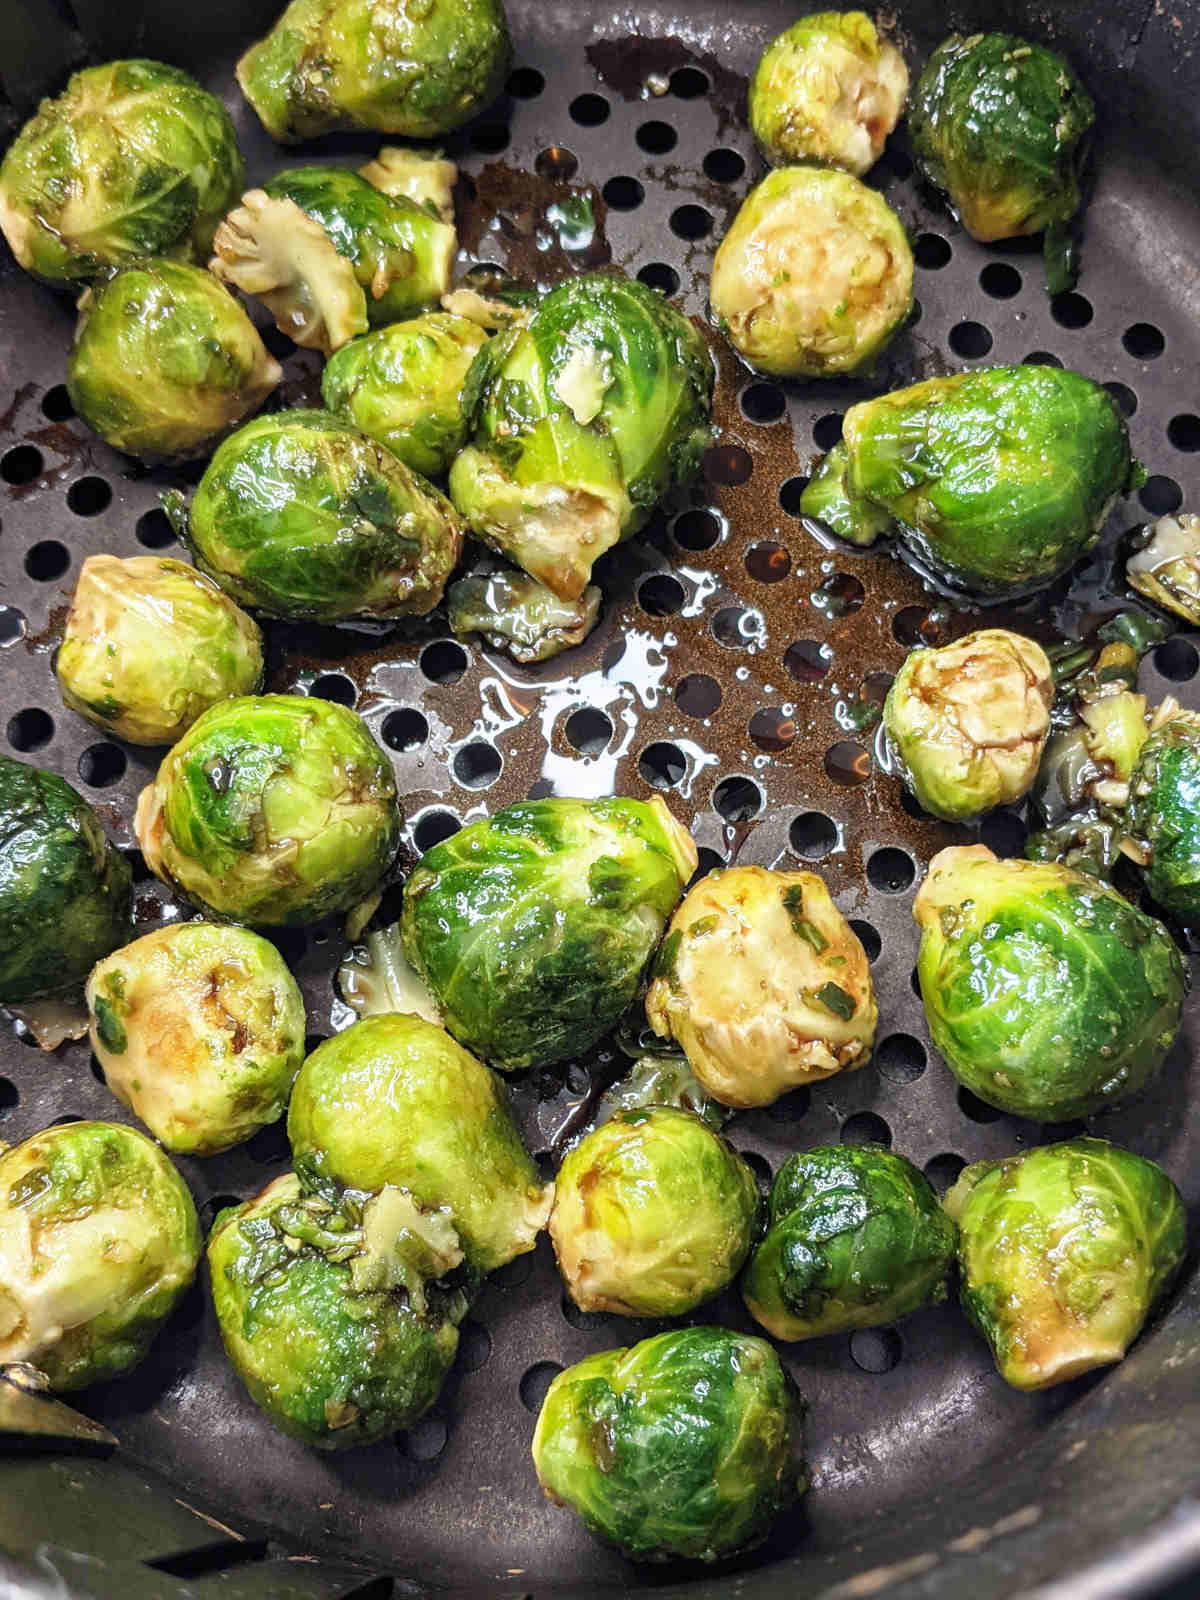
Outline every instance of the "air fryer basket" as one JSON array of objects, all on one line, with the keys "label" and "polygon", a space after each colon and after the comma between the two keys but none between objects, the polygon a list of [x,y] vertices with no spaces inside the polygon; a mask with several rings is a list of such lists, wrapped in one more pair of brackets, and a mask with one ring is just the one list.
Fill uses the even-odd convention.
[{"label": "air fryer basket", "polygon": [[[881,1042],[873,1065],[737,1119],[729,1132],[764,1180],[791,1149],[837,1140],[889,1139],[944,1187],[963,1163],[1062,1135],[994,1112],[962,1092],[929,1048],[913,984],[912,890],[933,851],[977,835],[1001,853],[1020,853],[1022,818],[1001,812],[973,830],[929,822],[905,807],[872,735],[853,732],[852,703],[880,697],[909,644],[947,639],[973,625],[891,557],[825,545],[794,514],[803,478],[857,396],[939,373],[1028,358],[1069,364],[1114,387],[1152,479],[1113,516],[1104,545],[1058,588],[1008,614],[1029,631],[1072,630],[1118,609],[1114,546],[1131,525],[1200,494],[1200,173],[1200,71],[1192,54],[1200,6],[1061,0],[1050,8],[905,0],[898,34],[914,64],[950,27],[1012,27],[1067,49],[1103,108],[1078,292],[1048,301],[1035,246],[977,247],[914,181],[901,132],[873,176],[914,234],[920,314],[872,385],[756,382],[717,341],[719,434],[694,497],[604,560],[605,619],[584,647],[532,670],[428,627],[273,629],[270,687],[354,703],[392,754],[416,852],[465,820],[530,794],[663,793],[695,830],[703,860],[816,865],[875,955]],[[540,1497],[528,1453],[534,1415],[550,1374],[591,1351],[640,1338],[652,1325],[568,1312],[546,1240],[493,1278],[471,1315],[455,1370],[432,1414],[393,1443],[324,1458],[270,1430],[225,1364],[205,1291],[198,1285],[135,1376],[78,1398],[121,1439],[113,1458],[37,1454],[0,1458],[0,1596],[383,1598],[449,1589],[491,1596],[599,1595],[643,1585],[696,1596],[1128,1596],[1200,1561],[1200,1283],[1193,1272],[1121,1368],[1033,1397],[1007,1390],[952,1303],[904,1323],[782,1350],[807,1399],[812,1490],[803,1506],[738,1573],[634,1569]],[[745,77],[763,43],[800,8],[753,0],[598,7],[562,0],[509,0],[519,59],[506,96],[449,144],[462,167],[461,241],[472,255],[548,276],[609,261],[677,294],[687,311],[703,317],[711,251],[760,166],[744,123]],[[139,866],[129,823],[158,755],[109,742],[60,705],[51,665],[79,564],[88,553],[174,548],[156,498],[173,474],[135,471],[72,418],[63,383],[73,312],[4,257],[0,283],[0,687],[10,749],[77,782],[140,872],[136,913],[143,930],[182,911]],[[274,0],[192,6],[94,0],[0,0],[0,75],[19,116],[83,54],[153,53],[193,68],[232,108],[254,181],[283,161],[232,84],[233,57],[274,15]],[[18,1029],[0,1036],[0,1139],[79,1115],[129,1119],[93,1073],[86,1041],[43,1055]],[[1088,1125],[1163,1162],[1200,1218],[1200,1142],[1191,1059],[1200,1018],[1194,998],[1180,1042],[1147,1096]],[[526,1136],[547,1167],[620,1063],[606,1052],[513,1085]],[[272,1128],[223,1158],[180,1163],[208,1222],[219,1205],[257,1191],[287,1158],[282,1130]],[[348,1019],[332,983],[342,939],[333,926],[282,935],[319,1038]],[[1142,688],[1200,706],[1199,643],[1177,635],[1145,662]],[[591,194],[598,228],[588,249],[565,254],[544,213],[567,181]],[[314,361],[292,353],[285,363],[289,399],[312,403]],[[342,138],[315,147],[319,158],[345,159],[378,141]],[[702,1318],[750,1326],[732,1295]]]}]

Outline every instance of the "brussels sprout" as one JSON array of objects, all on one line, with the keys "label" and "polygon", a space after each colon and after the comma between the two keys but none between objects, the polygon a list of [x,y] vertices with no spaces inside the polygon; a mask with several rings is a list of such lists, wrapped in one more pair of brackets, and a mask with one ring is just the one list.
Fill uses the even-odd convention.
[{"label": "brussels sprout", "polygon": [[956,1242],[955,1231],[927,1180],[908,1160],[878,1145],[826,1147],[792,1155],[780,1169],[772,1186],[768,1234],[755,1250],[742,1280],[743,1297],[753,1316],[777,1339],[798,1340],[895,1322],[925,1304],[942,1301]]},{"label": "brussels sprout", "polygon": [[908,118],[914,152],[925,177],[944,192],[969,234],[986,243],[1045,231],[1047,286],[1053,294],[1071,287],[1076,272],[1065,229],[1081,206],[1079,178],[1095,113],[1094,103],[1066,60],[1058,53],[1008,33],[987,33],[968,36],[952,34],[934,53],[916,85]]},{"label": "brussels sprout", "polygon": [[847,493],[845,480],[848,458],[844,443],[839,442],[823,459],[802,492],[799,507],[801,515],[818,520],[840,537],[859,546],[867,547],[892,529],[892,516],[864,500],[852,499]]},{"label": "brussels sprout", "polygon": [[897,49],[879,33],[870,17],[861,11],[826,11],[800,18],[770,43],[759,60],[749,87],[750,126],[768,161],[776,167],[811,162],[838,168],[860,177],[877,161],[904,108],[909,82],[907,67]]},{"label": "brussels sprout", "polygon": [[619,1112],[588,1135],[565,1157],[556,1179],[549,1231],[562,1275],[573,1303],[586,1312],[605,1311],[627,1316],[668,1317],[683,1315],[728,1286],[749,1254],[759,1219],[760,1199],[754,1174],[729,1145],[692,1112],[665,1106]]},{"label": "brussels sprout", "polygon": [[266,925],[299,925],[354,907],[378,885],[398,846],[400,819],[392,768],[358,714],[334,702],[297,696],[271,695],[228,700],[206,711],[162,760],[155,782],[141,791],[134,826],[147,864],[156,875],[220,919]]},{"label": "brussels sprout", "polygon": [[903,225],[882,196],[848,174],[814,167],[785,167],[771,172],[749,194],[717,250],[712,269],[709,303],[719,326],[751,367],[776,376],[813,378],[855,373],[870,367],[911,313],[914,263]]},{"label": "brussels sprout", "polygon": [[117,1377],[141,1362],[158,1330],[194,1277],[201,1246],[196,1209],[186,1185],[163,1153],[141,1133],[113,1123],[86,1121],[54,1126],[0,1153],[0,1364],[29,1361],[45,1374],[54,1389],[69,1390]]},{"label": "brussels sprout", "polygon": [[792,1506],[808,1484],[800,1454],[803,1402],[766,1341],[717,1327],[690,1327],[664,1332],[630,1347],[595,1354],[557,1374],[547,1393],[534,1433],[533,1458],[546,1497],[577,1512],[590,1532],[637,1560],[718,1559],[760,1544],[775,1518]]},{"label": "brussels sprout", "polygon": [[356,1226],[346,1212],[321,1196],[304,1195],[295,1173],[275,1180],[249,1203],[221,1212],[207,1246],[214,1303],[227,1355],[251,1396],[280,1430],[318,1449],[331,1450],[366,1445],[415,1422],[435,1400],[455,1356],[466,1299],[461,1293],[423,1295],[420,1310],[389,1268],[389,1239],[371,1239],[369,1198]]},{"label": "brussels sprout", "polygon": [[660,951],[646,1000],[646,1015],[657,1035],[674,1038],[682,1047],[701,1086],[724,1104],[742,1108],[769,1104],[791,1089],[862,1065],[871,1055],[878,1015],[866,955],[817,874],[776,872],[752,865],[711,872],[694,886],[675,912]]},{"label": "brussels sprout", "polygon": [[467,576],[450,585],[447,593],[449,626],[456,637],[479,631],[492,648],[506,650],[518,663],[529,664],[545,661],[582,642],[593,630],[598,620],[602,596],[599,588],[590,584],[574,603],[559,599],[551,590],[526,574],[509,570],[497,570]]},{"label": "brussels sprout", "polygon": [[328,410],[343,416],[417,472],[433,477],[445,472],[466,441],[468,428],[463,409],[463,385],[474,357],[488,337],[474,322],[439,311],[381,329],[345,344],[326,365],[322,378],[322,398]]},{"label": "brussels sprout", "polygon": [[1074,372],[1042,365],[992,368],[924,382],[854,405],[845,416],[842,432],[848,458],[843,483],[851,503],[862,502],[895,518],[902,542],[941,578],[982,594],[1010,594],[1050,582],[1093,546],[1117,497],[1142,480],[1119,408],[1104,388]]},{"label": "brussels sprout", "polygon": [[1175,708],[1146,738],[1130,783],[1128,825],[1146,852],[1146,884],[1156,902],[1189,921],[1200,916],[1200,714]]},{"label": "brussels sprout", "polygon": [[[525,325],[538,302],[538,291],[490,262],[476,263],[466,272],[453,291],[441,297],[441,305],[444,310],[472,321],[490,333]],[[590,203],[585,196],[582,202],[590,210]]]},{"label": "brussels sprout", "polygon": [[450,476],[451,497],[472,529],[564,600],[578,600],[587,586],[593,563],[606,550],[641,527],[664,494],[693,480],[710,439],[711,358],[697,329],[660,294],[638,282],[611,275],[584,275],[567,280],[540,300],[525,326],[517,326],[483,346],[469,376],[463,405],[475,429],[474,441],[455,460]]},{"label": "brussels sprout", "polygon": [[500,93],[513,57],[502,0],[423,0],[422,4],[399,7],[384,0],[292,0],[269,34],[245,52],[236,69],[240,86],[269,133],[279,142],[294,143],[334,131],[365,128],[410,138],[433,138],[466,122]]},{"label": "brussels sprout", "polygon": [[944,1202],[958,1226],[962,1308],[991,1346],[998,1370],[1008,1383],[1025,1391],[1045,1388],[1121,1359],[1182,1262],[1186,1248],[1186,1213],[1177,1187],[1156,1164],[1100,1139],[1085,1137],[966,1167]]},{"label": "brussels sprout", "polygon": [[917,972],[931,1036],[959,1081],[987,1103],[1037,1121],[1060,1121],[1097,1112],[1140,1090],[1156,1074],[1178,1030],[1188,978],[1183,958],[1166,930],[1101,881],[1063,866],[1018,860],[999,860],[983,845],[947,848],[934,857],[913,909],[922,933]]},{"label": "brussels sprout", "polygon": [[407,1190],[420,1206],[446,1214],[470,1266],[487,1272],[532,1249],[549,1213],[553,1189],[542,1183],[513,1123],[500,1079],[438,1027],[412,1014],[370,1016],[318,1046],[305,1062],[293,1091],[288,1126],[296,1167],[308,1186],[324,1193],[331,1184],[370,1191],[390,1184]]},{"label": "brussels sprout", "polygon": [[683,887],[697,866],[696,846],[657,796],[648,803],[621,798],[592,800],[548,799],[517,804],[471,824],[427,853],[406,884],[402,916],[405,951],[441,1005],[448,1030],[474,1051],[503,1070],[546,1064],[583,1053],[612,1027],[635,998],[642,975]]},{"label": "brussels sprout", "polygon": [[456,164],[440,154],[385,145],[373,160],[358,169],[358,175],[389,196],[410,200],[444,223],[453,224],[455,219],[453,193],[458,174]]},{"label": "brussels sprout", "polygon": [[67,782],[54,774],[0,755],[0,1004],[11,1005],[79,989],[94,963],[127,940],[132,932],[132,887],[129,867],[107,838],[90,806]]},{"label": "brussels sprout", "polygon": [[262,681],[263,643],[259,627],[207,578],[179,560],[156,556],[126,558],[90,556],[83,563],[54,668],[65,704],[90,721],[125,740],[140,745],[169,744],[179,738],[204,710],[224,699],[253,692]]},{"label": "brussels sprout", "polygon": [[178,68],[136,58],[88,68],[74,75],[59,98],[45,101],[10,146],[0,168],[0,226],[20,266],[49,282],[67,284],[91,280],[110,268],[167,252],[183,258],[205,257],[218,221],[242,186],[243,168],[232,123],[221,102]]},{"label": "brussels sprout", "polygon": [[693,1113],[711,1129],[719,1131],[730,1118],[731,1110],[712,1098],[703,1090],[692,1072],[685,1056],[670,1050],[645,1055],[634,1061],[625,1077],[618,1080],[606,1090],[597,1107],[595,1123],[600,1126],[619,1113],[654,1106],[670,1106]]},{"label": "brussels sprout", "polygon": [[1143,532],[1126,563],[1125,572],[1129,585],[1157,605],[1194,625],[1200,625],[1200,517],[1190,514],[1161,517]]},{"label": "brussels sprout", "polygon": [[899,774],[925,811],[946,821],[969,821],[998,806],[1016,804],[1033,785],[1049,732],[1054,689],[1050,662],[1037,642],[1004,629],[992,628],[972,633],[942,648],[911,650],[887,695],[883,718],[890,752]]},{"label": "brussels sprout", "polygon": [[164,504],[199,565],[237,601],[271,616],[332,622],[359,615],[384,618],[425,614],[436,606],[461,551],[462,533],[449,501],[390,452],[339,417],[320,410],[296,410],[262,416],[247,424],[219,447],[198,486],[188,515],[179,496],[164,496]]}]

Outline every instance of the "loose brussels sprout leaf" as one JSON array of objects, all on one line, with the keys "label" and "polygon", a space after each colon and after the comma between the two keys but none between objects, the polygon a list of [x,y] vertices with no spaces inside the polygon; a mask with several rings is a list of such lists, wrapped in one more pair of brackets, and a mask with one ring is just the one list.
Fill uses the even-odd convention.
[{"label": "loose brussels sprout leaf", "polygon": [[631,1004],[666,921],[697,864],[695,845],[658,796],[651,801],[548,799],[517,804],[471,824],[427,853],[407,883],[401,920],[406,954],[434,993],[451,1032],[472,1050],[504,1070],[547,1064],[583,1053],[609,1031]]},{"label": "loose brussels sprout leaf", "polygon": [[580,1310],[632,1316],[667,1317],[683,1315],[724,1289],[733,1280],[748,1255],[759,1222],[760,1199],[754,1174],[722,1138],[691,1112],[663,1106],[620,1112],[585,1137],[565,1158],[556,1179],[549,1231],[568,1293]]},{"label": "loose brussels sprout leaf", "polygon": [[1122,825],[1110,817],[1086,816],[1064,822],[1028,835],[1023,851],[1028,860],[1038,862],[1055,862],[1105,880],[1111,880],[1115,868],[1125,851],[1126,839]]},{"label": "loose brussels sprout leaf", "polygon": [[989,1344],[1002,1377],[1019,1390],[1040,1390],[1121,1359],[1181,1264],[1186,1250],[1186,1213],[1177,1187],[1156,1164],[1102,1140],[1088,1137],[1034,1149],[1004,1160],[967,1166],[945,1200],[946,1209],[958,1224],[962,1307]]},{"label": "loose brussels sprout leaf", "polygon": [[632,1064],[627,1075],[610,1086],[598,1103],[595,1122],[598,1127],[619,1113],[654,1106],[670,1106],[690,1112],[715,1131],[719,1131],[729,1119],[731,1111],[704,1091],[693,1074],[685,1056],[667,1051],[643,1056]]},{"label": "loose brussels sprout leaf", "polygon": [[1147,853],[1146,883],[1155,901],[1189,921],[1200,916],[1200,714],[1178,709],[1147,736],[1131,780],[1128,825]]},{"label": "loose brussels sprout leaf", "polygon": [[918,976],[931,1036],[959,1081],[987,1103],[1036,1121],[1051,1122],[1089,1115],[1137,1093],[1156,1074],[1177,1033],[1188,979],[1182,956],[1167,931],[1098,879],[1059,865],[996,858],[984,845],[947,848],[934,857],[913,908],[921,933]]},{"label": "loose brussels sprout leaf", "polygon": [[333,702],[300,696],[272,695],[228,700],[205,712],[164,758],[155,781],[141,792],[134,827],[148,866],[158,876],[220,919],[262,925],[301,925],[355,906],[378,884],[398,847],[400,819],[392,767],[357,714]]},{"label": "loose brussels sprout leaf", "polygon": [[82,567],[54,667],[64,702],[89,721],[123,739],[139,745],[170,744],[179,738],[204,710],[225,699],[254,692],[260,685],[263,669],[263,642],[259,627],[210,580],[182,562],[161,556],[120,558],[104,555],[87,557]]},{"label": "loose brussels sprout leaf", "polygon": [[246,929],[195,922],[169,925],[144,936],[96,964],[86,985],[92,1047],[110,1089],[169,1151],[210,1156],[242,1142],[282,1115],[305,1052],[305,1009],[297,984],[273,944]]},{"label": "loose brussels sprout leaf", "polygon": [[466,1301],[461,1293],[424,1294],[420,1311],[404,1290],[360,1285],[364,1262],[370,1261],[366,1212],[357,1228],[329,1199],[304,1194],[295,1173],[274,1181],[252,1201],[220,1214],[207,1246],[214,1303],[227,1355],[251,1396],[280,1430],[318,1449],[331,1450],[366,1445],[415,1422],[435,1400],[454,1357]]},{"label": "loose brussels sprout leaf", "polygon": [[790,1508],[808,1483],[800,1455],[803,1402],[767,1341],[715,1327],[690,1327],[665,1332],[631,1347],[594,1354],[557,1375],[546,1395],[533,1438],[533,1458],[541,1485],[549,1499],[574,1509],[591,1533],[637,1560],[696,1559],[712,1561],[753,1547],[765,1538],[775,1518]]},{"label": "loose brussels sprout leaf", "polygon": [[56,775],[0,755],[0,1004],[16,1004],[77,991],[95,962],[126,941],[131,933],[132,880],[127,864],[107,838],[90,806],[70,785]]},{"label": "loose brussels sprout leaf", "polygon": [[463,388],[474,357],[486,341],[486,335],[474,322],[439,311],[374,331],[341,347],[327,364],[322,375],[322,397],[327,409],[347,419],[417,472],[429,477],[443,474],[467,440],[468,424],[463,408]]},{"label": "loose brussels sprout leaf", "polygon": [[598,587],[590,584],[576,602],[563,601],[537,580],[519,572],[498,570],[467,576],[450,585],[447,592],[449,629],[458,637],[479,631],[491,647],[507,651],[518,663],[529,664],[545,661],[584,641],[598,621],[602,595]]},{"label": "loose brussels sprout leaf", "polygon": [[845,478],[847,455],[844,444],[839,442],[823,459],[802,493],[799,508],[801,514],[821,522],[838,536],[862,547],[868,547],[891,528],[892,520],[889,514],[860,499],[852,499],[846,491]]},{"label": "loose brussels sprout leaf", "polygon": [[779,1170],[772,1187],[769,1230],[753,1254],[742,1281],[743,1298],[754,1317],[777,1339],[797,1340],[895,1322],[923,1305],[944,1299],[946,1278],[954,1256],[957,1235],[928,1182],[908,1160],[880,1146],[820,1148],[792,1155]]},{"label": "loose brussels sprout leaf", "polygon": [[293,1093],[287,1126],[297,1169],[309,1187],[324,1193],[331,1184],[371,1192],[389,1184],[407,1190],[422,1208],[447,1212],[471,1266],[487,1272],[532,1249],[549,1213],[553,1190],[542,1183],[513,1123],[500,1080],[438,1027],[413,1015],[378,1015],[367,1018],[321,1044],[305,1061]]},{"label": "loose brussels sprout leaf", "polygon": [[367,934],[365,942],[352,947],[338,970],[338,986],[343,999],[359,1017],[393,1013],[409,1013],[439,1026],[443,1023],[441,1012],[427,986],[405,957],[402,940],[401,924],[397,922],[381,930]]},{"label": "loose brussels sprout leaf", "polygon": [[473,441],[456,459],[449,475],[452,498],[472,530],[565,601],[578,601],[587,586],[593,563],[604,551],[642,526],[662,496],[694,479],[710,437],[711,360],[698,330],[657,292],[637,282],[609,275],[585,275],[570,279],[541,298],[525,326],[514,327],[480,350],[469,376],[464,404],[475,430]]},{"label": "loose brussels sprout leaf", "polygon": [[442,296],[441,305],[444,310],[472,321],[489,332],[525,325],[538,302],[537,290],[491,263],[484,262],[470,268],[453,291]]},{"label": "loose brussels sprout leaf", "polygon": [[68,1390],[115,1378],[140,1363],[158,1330],[194,1277],[201,1246],[196,1209],[186,1185],[161,1150],[133,1129],[103,1122],[81,1121],[52,1127],[0,1153],[0,1363],[32,1362],[55,1389]]},{"label": "loose brussels sprout leaf", "polygon": [[61,97],[45,100],[8,149],[0,168],[0,225],[20,266],[53,283],[83,282],[136,259],[169,253],[184,258],[206,256],[218,221],[241,188],[243,169],[232,122],[219,100],[179,69],[154,61],[133,58],[88,68],[72,76]]},{"label": "loose brussels sprout leaf", "polygon": [[1034,782],[1049,733],[1054,686],[1049,660],[1037,642],[1004,629],[984,629],[938,649],[915,649],[909,653],[888,694],[883,714],[888,746],[899,774],[926,812],[948,821],[968,821],[998,806],[1015,804]]},{"label": "loose brussels sprout leaf", "polygon": [[295,143],[335,131],[368,128],[403,137],[427,140],[460,126],[498,96],[513,60],[502,0],[432,0],[399,8],[385,0],[292,0],[268,35],[249,48],[237,65],[237,81],[269,133],[279,142]]},{"label": "loose brussels sprout leaf", "polygon": [[656,1034],[677,1040],[702,1087],[722,1103],[735,1107],[766,1106],[793,1088],[865,1064],[873,1048],[877,1012],[866,953],[815,873],[780,873],[752,865],[711,872],[697,883],[675,912],[657,960],[646,1000],[646,1015]]},{"label": "loose brussels sprout leaf", "polygon": [[908,318],[912,307],[913,259],[902,223],[883,198],[848,174],[814,167],[783,167],[768,174],[746,199],[715,254],[710,287],[711,309],[718,324],[751,367],[781,377],[820,377],[856,373],[870,366]]},{"label": "loose brussels sprout leaf", "polygon": [[1119,642],[1129,645],[1140,658],[1154,645],[1166,638],[1171,631],[1167,624],[1140,611],[1118,612],[1097,630],[1097,638],[1103,642]]},{"label": "loose brussels sprout leaf", "polygon": [[985,33],[965,37],[954,33],[935,51],[914,90],[908,121],[915,154],[925,177],[944,192],[969,233],[983,243],[1046,231],[1048,288],[1055,294],[1070,287],[1075,275],[1065,257],[1065,228],[1081,206],[1079,176],[1095,114],[1094,103],[1066,60],[1060,54],[1008,33]]},{"label": "loose brussels sprout leaf", "polygon": [[1200,625],[1200,516],[1185,514],[1160,518],[1145,531],[1126,563],[1126,577],[1130,586],[1157,605],[1194,625]]},{"label": "loose brussels sprout leaf", "polygon": [[800,18],[767,46],[756,67],[749,89],[750,126],[768,161],[775,166],[813,163],[840,168],[861,177],[877,160],[904,107],[910,79],[903,58],[863,11],[827,11]]},{"label": "loose brussels sprout leaf", "polygon": [[218,448],[196,491],[183,533],[200,567],[239,602],[271,616],[332,622],[360,616],[385,618],[425,614],[436,606],[461,551],[462,531],[447,499],[390,452],[341,418],[320,410],[296,410],[262,416],[247,424]]},{"label": "loose brussels sprout leaf", "polygon": [[1147,736],[1146,696],[1121,689],[1118,693],[1102,695],[1082,706],[1079,713],[1092,763],[1103,776],[1091,785],[1092,794],[1103,803],[1118,806],[1124,805],[1128,798],[1130,778]]},{"label": "loose brussels sprout leaf", "polygon": [[458,174],[456,164],[439,154],[385,145],[373,160],[358,169],[358,175],[390,197],[407,199],[417,204],[443,223],[454,224],[453,190]]},{"label": "loose brussels sprout leaf", "polygon": [[1099,384],[1070,371],[1039,364],[987,369],[924,382],[853,406],[846,415],[842,432],[849,460],[844,482],[851,499],[863,499],[896,519],[903,542],[941,578],[981,594],[1010,594],[1051,581],[1094,545],[1111,508],[1136,476],[1125,423],[1114,400]]}]

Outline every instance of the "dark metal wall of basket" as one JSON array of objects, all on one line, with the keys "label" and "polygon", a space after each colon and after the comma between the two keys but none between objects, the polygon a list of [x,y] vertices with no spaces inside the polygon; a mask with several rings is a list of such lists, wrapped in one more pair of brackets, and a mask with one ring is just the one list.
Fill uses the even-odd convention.
[{"label": "dark metal wall of basket", "polygon": [[[1020,851],[1023,821],[1001,812],[975,830],[943,827],[907,810],[847,708],[882,695],[907,646],[969,627],[890,558],[824,546],[794,516],[799,487],[863,385],[780,387],[755,379],[719,351],[718,437],[693,500],[604,561],[605,621],[585,647],[538,669],[522,669],[442,630],[274,629],[270,686],[355,704],[392,753],[416,851],[480,813],[532,793],[662,793],[695,830],[704,860],[816,866],[873,953],[882,1025],[874,1064],[736,1120],[730,1134],[765,1182],[790,1149],[834,1140],[891,1142],[945,1186],[963,1163],[1060,1134],[996,1114],[960,1090],[929,1049],[913,984],[912,890],[932,852],[976,833],[1002,854]],[[494,1595],[573,1593],[668,1581],[729,1594],[727,1575],[636,1572],[540,1498],[528,1454],[534,1415],[551,1374],[592,1350],[640,1337],[652,1326],[568,1312],[546,1243],[494,1277],[466,1324],[459,1361],[433,1414],[403,1436],[369,1451],[322,1458],[270,1430],[227,1369],[199,1286],[133,1378],[80,1398],[122,1438],[118,1459],[0,1462],[0,1539],[28,1591],[113,1596],[383,1596],[457,1585]],[[1121,1370],[1034,1398],[1007,1391],[953,1306],[923,1312],[902,1326],[786,1348],[785,1358],[808,1398],[813,1492],[741,1579],[746,1595],[816,1594],[859,1575],[858,1593],[1007,1595],[1105,1558],[1101,1593],[1124,1594],[1200,1552],[1200,1512],[1179,1509],[1200,1484],[1200,1294],[1194,1276]],[[1200,221],[1187,168],[1200,119],[1193,6],[950,7],[911,3],[900,16],[913,61],[952,24],[1019,27],[1067,47],[1105,107],[1078,292],[1047,301],[1036,248],[978,248],[915,186],[901,137],[872,176],[915,234],[919,312],[874,388],[983,363],[1045,360],[1080,368],[1117,394],[1151,482],[1116,511],[1104,547],[1049,596],[1026,605],[1017,625],[1073,624],[1107,607],[1113,542],[1140,519],[1200,499]],[[587,260],[618,264],[703,312],[710,254],[760,164],[743,123],[744,72],[793,10],[769,2],[603,8],[513,0],[519,62],[504,99],[449,144],[465,171],[459,213],[467,249],[521,270],[570,266],[544,213],[566,182],[590,192],[599,226]],[[63,383],[73,313],[4,257],[0,278],[0,734],[7,748],[75,781],[126,849],[134,803],[156,757],[104,739],[60,705],[51,664],[78,567],[88,553],[175,549],[155,497],[173,475],[136,473],[73,420]],[[230,82],[233,46],[270,19],[272,3],[179,8],[56,3],[0,0],[0,76],[14,101],[55,77],[83,31],[99,56],[139,49],[191,64],[233,109],[254,180],[281,162]],[[94,1074],[85,1043],[45,1056],[15,1032],[0,1036],[0,1138],[16,1139],[56,1119],[124,1115]],[[1140,1103],[1089,1124],[1162,1162],[1198,1207],[1194,1008],[1161,1080]],[[603,1056],[519,1081],[515,1094],[530,1144],[546,1163],[617,1063]],[[282,1133],[270,1129],[230,1156],[182,1163],[206,1220],[276,1175],[287,1153]],[[279,939],[303,983],[315,1036],[346,1020],[333,986],[338,930],[318,928]],[[1197,643],[1180,635],[1146,662],[1143,688],[1200,704]],[[312,403],[314,363],[281,342],[291,403]],[[181,913],[148,878],[137,886],[140,923]],[[1170,1520],[1131,1568],[1104,1552]],[[318,148],[342,158],[375,142],[345,139]],[[732,1296],[706,1314],[747,1326]]]}]

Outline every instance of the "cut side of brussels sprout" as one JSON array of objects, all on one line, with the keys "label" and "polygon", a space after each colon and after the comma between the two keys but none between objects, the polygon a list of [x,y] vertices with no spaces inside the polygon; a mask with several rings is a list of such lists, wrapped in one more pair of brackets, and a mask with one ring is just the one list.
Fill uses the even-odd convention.
[{"label": "cut side of brussels sprout", "polygon": [[1176,708],[1145,737],[1130,783],[1129,826],[1144,854],[1147,888],[1158,903],[1189,921],[1200,916],[1200,714]]},{"label": "cut side of brussels sprout", "polygon": [[1125,567],[1126,578],[1130,586],[1157,605],[1194,625],[1200,625],[1200,517],[1190,514],[1162,517],[1149,527],[1137,541]]},{"label": "cut side of brussels sprout", "polygon": [[441,1027],[443,1023],[441,1011],[427,985],[407,960],[403,948],[401,926],[399,922],[367,935],[365,941],[352,947],[338,970],[338,987],[343,999],[359,1017],[393,1013],[408,1013]]},{"label": "cut side of brussels sprout", "polygon": [[455,164],[441,155],[394,146],[384,146],[370,162],[358,169],[358,174],[373,186],[393,198],[403,198],[417,204],[444,223],[454,224],[453,190],[459,173]]},{"label": "cut side of brussels sprout", "polygon": [[467,576],[450,585],[447,594],[449,625],[452,633],[461,637],[478,631],[492,648],[505,650],[517,663],[530,664],[548,660],[584,641],[598,621],[602,595],[599,588],[590,584],[576,603],[562,600],[544,585],[522,572],[500,570]]}]

